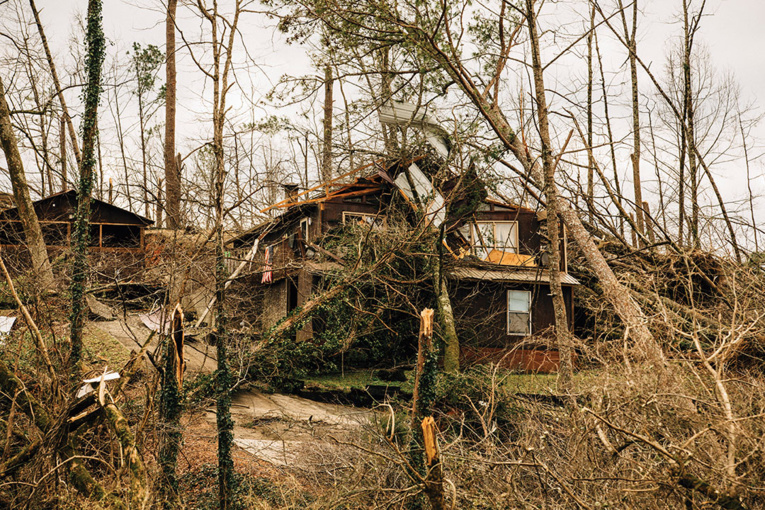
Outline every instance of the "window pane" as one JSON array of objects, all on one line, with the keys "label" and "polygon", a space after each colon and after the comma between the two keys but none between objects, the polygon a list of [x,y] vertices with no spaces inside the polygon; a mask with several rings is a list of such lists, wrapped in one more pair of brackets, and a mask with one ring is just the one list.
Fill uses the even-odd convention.
[{"label": "window pane", "polygon": [[530,314],[524,313],[508,312],[508,334],[521,334],[526,335],[530,334],[529,328]]},{"label": "window pane", "polygon": [[516,240],[516,223],[496,223],[495,228],[496,242],[495,246],[502,251],[515,251],[516,247],[515,238]]},{"label": "window pane", "polygon": [[530,311],[529,302],[530,295],[529,291],[520,291],[508,290],[508,310],[514,312],[522,312],[527,313]]},{"label": "window pane", "polygon": [[472,236],[472,240],[475,250],[475,255],[484,260],[492,250],[496,250],[506,252],[517,252],[516,240],[517,234],[517,222],[477,222],[473,225]]}]

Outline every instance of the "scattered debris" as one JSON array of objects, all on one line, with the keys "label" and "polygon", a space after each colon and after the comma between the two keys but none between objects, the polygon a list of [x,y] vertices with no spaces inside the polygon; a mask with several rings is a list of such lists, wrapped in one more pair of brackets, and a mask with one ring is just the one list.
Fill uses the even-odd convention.
[{"label": "scattered debris", "polygon": [[113,320],[116,318],[111,308],[98,300],[91,294],[86,294],[86,302],[90,312],[91,316],[96,318],[96,320],[104,320],[108,321]]}]

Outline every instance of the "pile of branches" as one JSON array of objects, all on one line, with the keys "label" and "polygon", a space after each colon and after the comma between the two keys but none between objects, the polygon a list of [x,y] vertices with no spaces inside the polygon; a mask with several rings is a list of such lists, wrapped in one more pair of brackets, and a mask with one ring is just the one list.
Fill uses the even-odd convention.
[{"label": "pile of branches", "polygon": [[[603,243],[601,247],[616,275],[629,290],[632,298],[641,306],[656,338],[660,340],[667,356],[698,356],[695,344],[696,339],[705,350],[726,352],[725,362],[741,367],[762,369],[765,352],[765,309],[761,304],[761,297],[765,291],[765,274],[758,264],[742,264],[702,251],[676,252],[665,247],[640,250],[636,250],[619,243]],[[570,270],[584,284],[578,289],[576,305],[578,313],[577,320],[579,335],[587,340],[580,347],[598,361],[613,360],[613,355],[621,359],[621,345],[629,334],[611,310],[602,303],[597,281],[589,270],[575,259],[570,265]]]}]

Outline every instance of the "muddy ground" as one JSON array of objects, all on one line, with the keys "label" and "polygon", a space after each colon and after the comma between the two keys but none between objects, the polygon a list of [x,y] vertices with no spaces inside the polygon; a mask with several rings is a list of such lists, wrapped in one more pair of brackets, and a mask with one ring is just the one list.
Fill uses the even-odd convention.
[{"label": "muddy ground", "polygon": [[[368,429],[373,420],[374,412],[366,409],[316,402],[292,395],[270,394],[250,389],[237,391],[234,395],[231,412],[235,424],[234,433],[235,443],[241,450],[237,463],[247,463],[248,458],[259,463],[264,462],[274,466],[299,466],[302,461],[318,451],[329,451],[338,446],[338,442],[358,437],[363,430]],[[93,322],[89,325],[116,339],[129,351],[139,351],[151,332],[137,316],[128,316],[126,320],[117,320]],[[188,410],[185,420],[189,445],[208,443],[214,447],[215,431],[215,410],[212,406]],[[192,338],[187,338],[184,353],[186,372],[189,376],[213,372],[217,367],[213,347]],[[153,352],[157,346],[156,335],[149,347]],[[195,464],[194,459],[186,459],[189,465]],[[147,359],[147,369],[151,369]]]}]

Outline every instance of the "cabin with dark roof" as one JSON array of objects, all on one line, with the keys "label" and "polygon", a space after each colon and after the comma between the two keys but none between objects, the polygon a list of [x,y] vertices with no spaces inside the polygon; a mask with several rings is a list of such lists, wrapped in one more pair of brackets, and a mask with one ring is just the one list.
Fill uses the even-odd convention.
[{"label": "cabin with dark roof", "polygon": [[[90,231],[90,249],[92,269],[98,277],[110,279],[130,277],[143,268],[145,249],[144,231],[153,221],[124,209],[92,197],[91,202]],[[69,252],[77,206],[76,190],[69,190],[43,198],[33,203],[38,218],[49,255],[52,259]],[[14,207],[0,211],[0,249],[14,254],[19,263],[24,264],[27,258],[24,235],[17,207]]]}]

